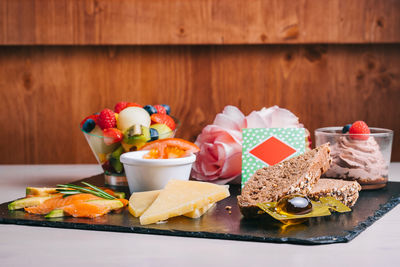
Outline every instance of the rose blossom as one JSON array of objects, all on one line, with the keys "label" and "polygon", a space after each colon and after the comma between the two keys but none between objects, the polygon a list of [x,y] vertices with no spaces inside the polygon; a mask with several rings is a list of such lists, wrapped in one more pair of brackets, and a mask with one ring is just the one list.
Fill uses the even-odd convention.
[{"label": "rose blossom", "polygon": [[276,127],[295,128],[304,127],[299,122],[297,117],[287,109],[283,109],[276,106],[268,108],[263,108],[259,111],[253,111],[246,118],[239,109],[233,106],[226,106],[222,113],[217,114],[213,124],[206,126],[197,138],[196,143],[200,149],[196,161],[193,166],[192,176],[197,180],[210,181],[220,184],[228,183],[241,175],[242,137],[241,129],[246,128],[269,128]]},{"label": "rose blossom", "polygon": [[223,111],[223,112],[217,115],[212,125],[206,126],[198,137],[195,143],[199,146],[200,150],[197,156],[197,159],[193,166],[193,170],[192,175],[195,179],[207,181],[213,181],[219,179],[218,183],[226,183],[236,178],[241,172],[241,161],[242,139],[241,129],[245,127],[245,117],[239,109],[233,106],[226,106]]}]

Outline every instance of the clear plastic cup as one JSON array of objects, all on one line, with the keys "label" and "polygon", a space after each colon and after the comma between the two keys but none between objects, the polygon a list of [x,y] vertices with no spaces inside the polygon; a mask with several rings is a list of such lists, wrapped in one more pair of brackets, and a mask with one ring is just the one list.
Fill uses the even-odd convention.
[{"label": "clear plastic cup", "polygon": [[[115,143],[108,146],[104,141],[108,138],[103,136],[102,131],[97,125],[90,133],[85,132],[80,126],[80,128],[86,139],[97,161],[101,166],[104,172],[105,176],[105,183],[109,185],[116,186],[126,186],[128,185],[123,165],[120,161],[120,155],[132,151],[136,151],[135,147],[132,147],[121,142]],[[175,120],[176,128],[172,131],[160,135],[159,139],[172,138],[175,136],[176,132],[180,126],[180,122],[176,117],[170,116]],[[118,150],[122,151],[122,153],[118,153],[117,149]]]},{"label": "clear plastic cup", "polygon": [[316,146],[329,142],[331,146],[331,151],[332,163],[330,168],[324,175],[325,177],[342,179],[347,180],[354,180],[360,183],[363,190],[368,189],[378,189],[386,186],[388,179],[388,173],[392,149],[393,131],[388,129],[369,127],[371,134],[358,134],[342,133],[342,127],[326,127],[315,130]]}]

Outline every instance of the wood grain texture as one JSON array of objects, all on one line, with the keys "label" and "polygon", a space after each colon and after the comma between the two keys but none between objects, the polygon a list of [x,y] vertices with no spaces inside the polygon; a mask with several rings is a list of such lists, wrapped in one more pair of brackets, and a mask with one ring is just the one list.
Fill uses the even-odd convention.
[{"label": "wood grain texture", "polygon": [[369,125],[393,129],[396,133],[393,148],[393,160],[400,161],[400,50],[398,45],[329,45],[277,46],[178,46],[120,47],[0,47],[0,97],[1,101],[0,126],[0,163],[89,163],[95,160],[78,126],[82,118],[105,107],[113,108],[115,103],[124,99],[144,104],[169,103],[172,107],[172,114],[181,119],[182,125],[177,136],[194,140],[203,127],[212,122],[216,114],[229,104],[236,105],[246,114],[266,106],[278,105],[294,112],[312,133],[316,127],[342,125],[358,120],[365,120]]},{"label": "wood grain texture", "polygon": [[323,1],[307,0],[254,0],[250,1],[236,0],[151,0],[118,0],[114,1],[104,0],[1,0],[0,5],[0,44],[6,45],[57,44],[261,44],[306,43],[391,43],[400,41],[400,0],[327,0]]}]

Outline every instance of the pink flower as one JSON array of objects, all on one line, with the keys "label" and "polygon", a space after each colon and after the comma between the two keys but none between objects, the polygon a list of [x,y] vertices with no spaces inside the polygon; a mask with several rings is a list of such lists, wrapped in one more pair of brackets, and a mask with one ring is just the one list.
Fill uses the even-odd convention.
[{"label": "pink flower", "polygon": [[249,114],[246,118],[246,122],[247,128],[301,128],[304,126],[299,123],[299,119],[293,113],[286,109],[280,108],[276,105],[269,108],[263,108],[259,111],[254,111]]},{"label": "pink flower", "polygon": [[214,181],[221,184],[227,183],[237,177],[241,174],[241,162],[242,138],[241,129],[245,127],[245,117],[240,110],[233,106],[226,106],[223,111],[223,112],[217,115],[212,125],[206,126],[198,137],[195,143],[200,147],[200,151],[197,156],[197,159],[193,166],[193,170],[192,175],[195,179],[207,181]]},{"label": "pink flower", "polygon": [[217,114],[213,124],[206,126],[198,137],[195,143],[199,146],[200,152],[198,153],[196,161],[193,166],[192,176],[197,180],[210,181],[220,184],[228,183],[241,175],[242,137],[241,129],[246,128],[277,128],[281,127],[290,128],[294,128],[303,127],[296,116],[288,110],[275,106],[268,108],[263,108],[259,111],[253,111],[246,118],[239,109],[233,106],[226,106],[222,113]]}]

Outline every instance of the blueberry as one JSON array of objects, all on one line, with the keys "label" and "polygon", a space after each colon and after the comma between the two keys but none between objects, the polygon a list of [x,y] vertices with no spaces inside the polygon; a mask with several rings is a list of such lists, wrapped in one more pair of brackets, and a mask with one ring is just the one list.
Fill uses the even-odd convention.
[{"label": "blueberry", "polygon": [[167,114],[169,115],[171,110],[170,106],[166,104],[161,104],[161,107],[162,105],[165,109]]},{"label": "blueberry", "polygon": [[147,105],[143,107],[149,114],[151,116],[153,114],[157,113],[157,110],[151,105]]},{"label": "blueberry", "polygon": [[96,125],[95,121],[92,119],[87,119],[83,125],[81,129],[87,133],[91,132],[95,127]]},{"label": "blueberry", "polygon": [[346,133],[350,131],[349,130],[352,125],[353,124],[349,124],[345,125],[342,129],[342,133]]},{"label": "blueberry", "polygon": [[157,130],[153,128],[150,128],[150,135],[151,141],[153,141],[159,139],[159,134]]}]

